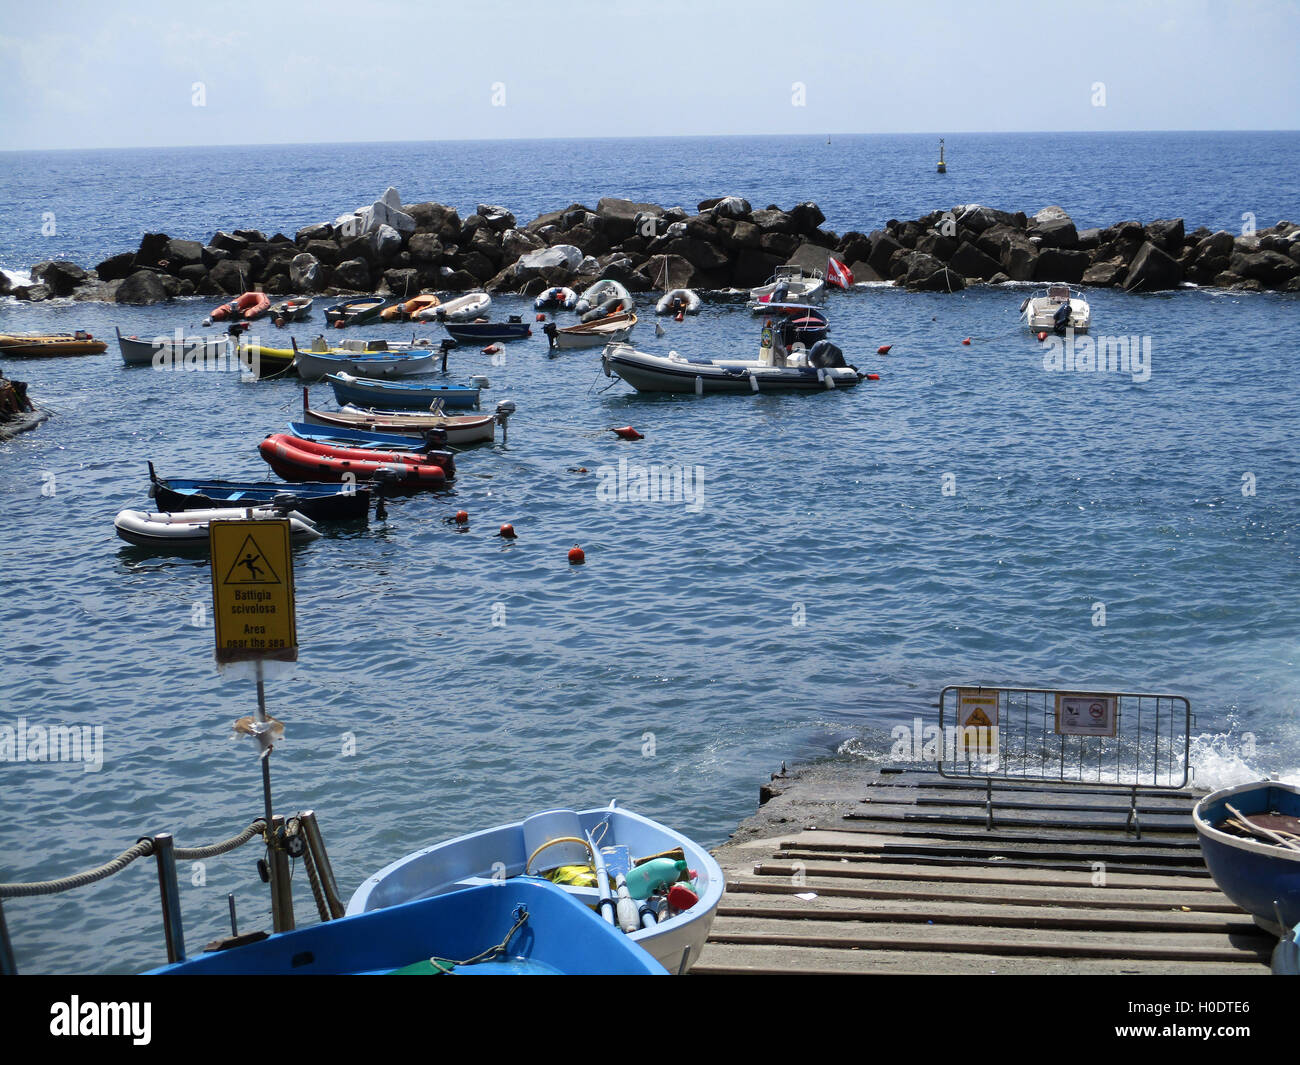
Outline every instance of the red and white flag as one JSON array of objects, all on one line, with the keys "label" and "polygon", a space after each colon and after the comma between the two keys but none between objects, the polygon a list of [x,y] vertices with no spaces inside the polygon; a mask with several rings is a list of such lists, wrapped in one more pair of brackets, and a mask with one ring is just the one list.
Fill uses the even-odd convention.
[{"label": "red and white flag", "polygon": [[845,265],[831,256],[828,261],[826,281],[830,284],[845,289],[853,285],[854,279],[851,270]]}]

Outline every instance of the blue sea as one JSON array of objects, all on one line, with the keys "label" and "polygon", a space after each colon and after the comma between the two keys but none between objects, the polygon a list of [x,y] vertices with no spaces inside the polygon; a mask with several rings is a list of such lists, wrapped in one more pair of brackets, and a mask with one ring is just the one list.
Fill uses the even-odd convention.
[{"label": "blue sea", "polygon": [[[395,501],[386,520],[337,529],[294,554],[301,660],[268,680],[269,710],[288,730],[271,759],[277,810],[316,809],[345,896],[377,868],[426,843],[549,808],[620,802],[717,846],[756,805],[758,785],[783,762],[888,760],[893,727],[926,718],[943,685],[971,681],[1185,693],[1197,715],[1191,754],[1196,783],[1211,786],[1271,773],[1300,776],[1300,471],[1296,296],[1187,289],[1154,295],[1090,292],[1096,332],[1150,340],[1150,379],[1114,372],[1053,372],[1018,317],[1026,285],[937,295],[866,285],[827,298],[834,341],[881,380],[822,395],[644,397],[602,374],[596,351],[548,358],[542,334],[506,348],[503,366],[469,348],[452,353],[452,374],[488,376],[486,403],[516,402],[508,441],[461,454],[454,492]],[[104,765],[0,763],[0,881],[31,881],[90,868],[151,832],[170,830],[184,847],[228,837],[262,811],[255,752],[230,727],[256,704],[252,681],[214,668],[207,565],[130,550],[112,531],[119,509],[149,509],[147,461],[165,476],[269,478],[256,442],[286,425],[302,400],[298,382],[123,368],[114,344],[104,357],[2,363],[55,417],[0,448],[0,627],[5,639],[0,724],[102,726]],[[1177,134],[948,136],[949,174],[935,175],[936,138],[925,136],[346,145],[0,154],[0,267],[19,275],[41,258],[93,264],[153,231],[206,240],[219,228],[287,232],[369,202],[391,184],[407,202],[502,203],[521,217],[614,194],[671,206],[734,193],[759,206],[817,200],[837,233],[973,201],[1028,211],[1058,203],[1082,226],[1177,216],[1214,229],[1300,218],[1300,134]],[[154,867],[143,862],[93,889],[4,905],[19,968],[26,971],[135,972],[164,960]],[[3,299],[0,329],[152,334],[199,329],[210,300],[141,308],[63,301],[28,306]],[[251,848],[180,871],[190,949],[227,930],[227,893],[235,893],[244,930],[267,926],[267,897]],[[645,350],[732,356],[757,350],[759,324],[737,303],[718,300],[656,339],[648,298],[633,340]],[[609,501],[598,489],[620,462],[692,471],[696,501]],[[503,297],[493,313],[533,315],[529,300]],[[313,914],[303,875],[295,891],[300,919]],[[627,424],[646,435],[630,443],[607,431]],[[585,566],[567,564],[574,543],[586,550]],[[409,340],[409,327],[370,333]]]}]

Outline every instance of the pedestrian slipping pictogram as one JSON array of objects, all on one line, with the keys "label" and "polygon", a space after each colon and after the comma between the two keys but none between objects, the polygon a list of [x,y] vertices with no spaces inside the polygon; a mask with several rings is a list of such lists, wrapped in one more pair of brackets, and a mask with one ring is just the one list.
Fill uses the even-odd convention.
[{"label": "pedestrian slipping pictogram", "polygon": [[277,585],[283,583],[252,534],[248,534],[236,553],[236,560],[232,564],[223,581],[225,585],[239,584],[250,585]]}]

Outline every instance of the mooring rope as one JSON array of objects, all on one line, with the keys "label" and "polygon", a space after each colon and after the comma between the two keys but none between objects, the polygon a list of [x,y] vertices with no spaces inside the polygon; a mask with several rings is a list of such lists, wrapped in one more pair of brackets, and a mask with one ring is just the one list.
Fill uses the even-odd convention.
[{"label": "mooring rope", "polygon": [[[28,897],[54,894],[89,885],[117,873],[139,858],[154,854],[153,840],[146,837],[105,864],[87,871],[52,880],[29,883],[0,883],[0,898]],[[265,822],[259,818],[242,832],[222,842],[199,848],[174,848],[174,855],[179,860],[193,861],[217,856],[233,850],[255,838],[264,834]]]}]

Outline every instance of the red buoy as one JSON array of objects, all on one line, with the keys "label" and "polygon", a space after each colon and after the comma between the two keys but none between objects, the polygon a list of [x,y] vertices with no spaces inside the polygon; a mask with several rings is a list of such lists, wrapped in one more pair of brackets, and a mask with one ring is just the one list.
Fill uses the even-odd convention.
[{"label": "red buoy", "polygon": [[481,354],[492,355],[503,351],[503,347],[499,343],[494,343],[481,349]]},{"label": "red buoy", "polygon": [[1040,331],[1037,335],[1037,339],[1041,342],[1046,339],[1048,335],[1046,331]]},{"label": "red buoy", "polygon": [[893,345],[887,344],[880,346],[877,350],[877,354],[882,355],[886,355],[891,349]]},{"label": "red buoy", "polygon": [[512,524],[502,524],[500,528],[500,536],[506,539],[516,539],[516,534]]},{"label": "red buoy", "polygon": [[684,322],[684,310],[678,310],[674,317],[675,321],[680,322]]},{"label": "red buoy", "polygon": [[335,325],[336,328],[344,328],[346,323],[341,317],[340,319],[336,320]]},{"label": "red buoy", "polygon": [[581,547],[575,545],[568,551],[568,561],[573,565],[579,565],[585,563],[585,554]]},{"label": "red buoy", "polygon": [[464,510],[459,510],[455,516],[455,522],[462,525],[468,523],[469,519],[468,513]]},{"label": "red buoy", "polygon": [[543,313],[537,313],[534,319],[538,322],[546,322],[546,315]]},{"label": "red buoy", "polygon": [[879,374],[870,373],[866,375],[866,379],[872,381],[879,381],[880,379]]},{"label": "red buoy", "polygon": [[629,426],[618,428],[613,428],[609,430],[625,440],[639,440],[645,437],[634,428]]},{"label": "red buoy", "polygon": [[968,338],[963,339],[961,343],[968,346],[971,344],[971,337],[966,337]]},{"label": "red buoy", "polygon": [[669,907],[679,912],[689,910],[699,902],[699,898],[697,894],[684,884],[679,883],[672,885],[669,889],[667,898]]}]

